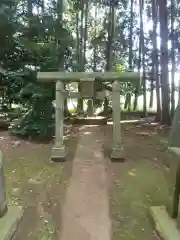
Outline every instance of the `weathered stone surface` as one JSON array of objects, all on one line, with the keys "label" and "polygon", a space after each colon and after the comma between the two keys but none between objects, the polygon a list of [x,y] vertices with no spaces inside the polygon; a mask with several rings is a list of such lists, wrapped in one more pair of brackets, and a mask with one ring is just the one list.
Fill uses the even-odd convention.
[{"label": "weathered stone surface", "polygon": [[168,150],[175,153],[175,154],[180,155],[180,148],[176,147],[169,147]]},{"label": "weathered stone surface", "polygon": [[94,80],[85,80],[80,83],[81,91],[81,97],[84,98],[89,98],[87,97],[91,98],[94,97],[95,92],[94,89],[95,91],[94,86]]},{"label": "weathered stone surface", "polygon": [[171,147],[180,148],[180,105],[179,103],[176,109],[172,124],[172,128],[169,142],[169,146]]},{"label": "weathered stone surface", "polygon": [[106,125],[107,123],[107,118],[105,117],[95,116],[97,117],[79,117],[68,119],[68,121],[72,123],[74,125]]},{"label": "weathered stone surface", "polygon": [[66,156],[67,158],[68,151],[66,146],[61,146],[63,147],[54,147],[52,150],[51,161],[56,162],[62,162],[66,161]]},{"label": "weathered stone surface", "polygon": [[[56,108],[55,139],[55,145],[53,149],[52,154],[51,160],[57,162],[64,161],[67,154],[63,141],[63,133],[64,111],[64,98],[68,97],[64,88],[64,81],[80,81],[82,87],[81,92],[75,93],[75,98],[77,95],[82,98],[86,97],[90,98],[99,97],[98,92],[96,97],[94,86],[94,81],[98,79],[102,81],[108,80],[113,82],[112,85],[112,98],[113,120],[113,150],[111,155],[111,159],[124,159],[124,151],[121,145],[121,136],[120,109],[120,81],[126,81],[135,80],[138,84],[140,81],[140,74],[138,73],[126,72],[122,73],[114,72],[107,72],[103,73],[93,72],[75,72],[71,73],[61,72],[63,73],[57,72],[39,72],[37,77],[39,81],[45,82],[49,82],[56,81]],[[103,93],[101,97],[106,97],[106,91],[99,93]],[[88,115],[92,116],[92,112],[89,112]],[[106,124],[106,120],[102,123]]]},{"label": "weathered stone surface", "polygon": [[174,220],[170,218],[170,217],[167,212],[165,206],[154,206],[150,208],[150,214],[153,220],[155,227],[156,230],[160,237],[165,240],[179,240],[180,238],[180,233],[176,226],[176,224]]},{"label": "weathered stone surface", "polygon": [[23,216],[23,208],[21,207],[8,207],[8,210],[6,214],[1,218],[0,219],[0,240],[11,240],[14,234],[17,229],[18,225],[21,220]]},{"label": "weathered stone surface", "polygon": [[7,210],[6,196],[5,191],[4,175],[3,168],[3,155],[0,151],[0,217],[2,217],[5,213]]},{"label": "weathered stone surface", "polygon": [[20,141],[13,141],[12,145],[14,146],[12,147],[19,147],[21,143]]},{"label": "weathered stone surface", "polygon": [[125,158],[124,150],[121,145],[121,124],[120,119],[121,121],[120,113],[121,115],[120,102],[120,84],[118,81],[114,81],[112,85],[113,90],[112,95],[112,101],[113,119],[113,147],[111,155],[111,160],[121,160]]},{"label": "weathered stone surface", "polygon": [[169,141],[169,147],[168,149],[178,155],[180,155],[180,104],[178,104],[178,105],[175,112],[172,124],[172,128]]},{"label": "weathered stone surface", "polygon": [[70,82],[77,81],[82,81],[79,79],[95,78],[100,80],[101,81],[111,81],[118,80],[124,82],[131,82],[136,84],[140,82],[140,73],[136,72],[39,72],[38,71],[37,76],[38,81],[43,82],[51,82],[59,80],[67,82],[70,81]]},{"label": "weathered stone surface", "polygon": [[112,161],[119,161],[124,162],[125,160],[125,152],[123,147],[122,146],[119,148],[114,148],[113,147],[112,152],[110,157]]},{"label": "weathered stone surface", "polygon": [[65,146],[64,145],[63,141],[64,125],[63,126],[64,118],[64,98],[63,94],[64,90],[64,85],[61,81],[57,81],[56,84],[56,115],[55,119],[56,124],[55,131],[55,145],[53,149],[52,150],[52,155],[51,160],[55,162],[60,162],[65,161],[65,158],[67,154],[67,150]]}]

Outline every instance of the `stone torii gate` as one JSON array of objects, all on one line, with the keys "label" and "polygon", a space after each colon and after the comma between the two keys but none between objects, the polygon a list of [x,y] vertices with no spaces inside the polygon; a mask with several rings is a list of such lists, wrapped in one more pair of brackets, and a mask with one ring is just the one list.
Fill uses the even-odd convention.
[{"label": "stone torii gate", "polygon": [[[111,159],[117,160],[124,159],[125,157],[123,146],[121,144],[121,134],[120,111],[120,82],[131,82],[137,85],[140,81],[140,73],[128,72],[79,72],[38,72],[37,77],[38,81],[42,83],[49,83],[56,82],[56,96],[55,129],[55,144],[52,150],[51,161],[65,161],[67,153],[67,149],[63,141],[63,132],[64,110],[64,98],[76,98],[91,99],[96,98],[103,99],[107,97],[105,91],[100,92],[96,92],[94,85],[94,79],[98,80],[102,82],[112,82],[112,96],[113,124],[113,143],[111,155]],[[69,82],[81,82],[81,92],[67,92],[64,88],[64,84],[70,83]]]}]

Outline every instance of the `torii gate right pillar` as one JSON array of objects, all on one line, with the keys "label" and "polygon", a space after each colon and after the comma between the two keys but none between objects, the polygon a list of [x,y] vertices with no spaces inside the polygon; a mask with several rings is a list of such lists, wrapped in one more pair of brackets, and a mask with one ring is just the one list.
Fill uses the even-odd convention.
[{"label": "torii gate right pillar", "polygon": [[125,152],[123,147],[121,143],[121,120],[120,115],[121,117],[120,100],[120,82],[118,81],[114,81],[112,84],[112,101],[113,119],[113,143],[111,156],[111,160],[118,160],[124,161],[125,157]]}]

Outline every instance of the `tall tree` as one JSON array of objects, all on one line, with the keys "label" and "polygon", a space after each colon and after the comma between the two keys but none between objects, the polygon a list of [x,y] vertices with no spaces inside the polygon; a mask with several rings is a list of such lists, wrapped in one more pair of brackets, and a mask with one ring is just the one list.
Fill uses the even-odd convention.
[{"label": "tall tree", "polygon": [[175,73],[176,69],[175,58],[175,42],[174,27],[175,13],[176,15],[175,6],[175,1],[173,0],[171,0],[171,62],[172,66],[171,73],[171,116],[173,117],[175,109]]},{"label": "tall tree", "polygon": [[[113,52],[115,32],[115,18],[116,20],[115,11],[115,6],[114,2],[116,1],[111,1],[110,8],[109,6],[108,23],[108,36],[106,48],[106,71],[111,71],[113,67]],[[108,115],[108,100],[109,99],[105,98],[104,103],[104,114],[107,115]]]},{"label": "tall tree", "polygon": [[143,81],[143,110],[144,116],[147,116],[147,101],[146,88],[146,84],[145,67],[145,47],[144,34],[143,17],[144,4],[144,0],[139,0],[140,17],[140,44],[139,48],[141,48],[141,54],[143,54],[139,57],[141,58],[142,56],[142,63],[143,77],[142,75]]},{"label": "tall tree", "polygon": [[132,64],[133,58],[133,9],[134,3],[133,5],[134,1],[132,0],[131,0],[130,13],[130,19],[129,34],[129,61],[128,59],[129,65],[129,69],[132,70],[133,68]]},{"label": "tall tree", "polygon": [[155,82],[156,86],[156,93],[157,111],[156,120],[159,121],[161,120],[161,110],[160,93],[160,86],[158,70],[159,66],[158,54],[157,41],[157,26],[158,22],[157,15],[157,9],[158,5],[157,4],[157,0],[152,0],[152,19],[153,23],[152,40],[153,47],[152,54],[152,77]]},{"label": "tall tree", "polygon": [[168,67],[168,15],[167,4],[167,0],[158,0],[159,9],[160,29],[161,45],[160,49],[161,53],[160,57],[161,75],[161,81],[162,109],[162,116],[161,120],[162,124],[166,124],[169,125],[171,124],[170,107],[170,99],[169,86]]},{"label": "tall tree", "polygon": [[[129,52],[128,61],[129,69],[132,70],[133,70],[133,9],[134,3],[133,5],[134,1],[132,0],[131,1],[130,12],[130,16],[129,33]],[[126,108],[128,107],[129,112],[131,109],[131,92],[128,91],[126,95],[126,99],[125,101],[124,108]],[[137,94],[135,94],[135,106],[137,103]]]},{"label": "tall tree", "polygon": [[[83,61],[85,65],[86,63],[86,54],[87,48],[88,32],[88,21],[89,5],[89,0],[86,0],[85,5],[85,21],[84,36],[84,59]],[[88,104],[87,108],[88,106],[87,113],[88,111],[88,116],[92,116],[93,114],[93,101],[92,99],[88,99],[88,103],[87,106]]]},{"label": "tall tree", "polygon": [[[79,28],[80,35],[78,32],[79,38],[79,43],[78,41],[79,47],[78,47],[79,49],[79,70],[80,72],[84,72],[85,70],[85,61],[84,63],[85,57],[84,48],[86,43],[85,42],[85,28],[84,24],[85,16],[85,0],[80,0],[79,5],[78,11],[80,11],[80,21],[78,21],[78,23],[80,22],[80,30]],[[79,114],[83,113],[83,99],[78,99],[78,107],[77,105],[78,112]],[[81,92],[81,83],[79,83],[78,86],[78,91]],[[79,18],[79,13],[78,16]]]}]

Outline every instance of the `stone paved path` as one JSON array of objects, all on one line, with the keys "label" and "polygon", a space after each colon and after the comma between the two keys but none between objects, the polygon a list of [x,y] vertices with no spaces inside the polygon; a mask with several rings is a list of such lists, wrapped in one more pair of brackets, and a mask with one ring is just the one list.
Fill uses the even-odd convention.
[{"label": "stone paved path", "polygon": [[73,167],[72,174],[66,194],[66,197],[62,212],[62,230],[59,239],[62,240],[111,240],[111,224],[109,214],[108,184],[106,169],[106,163],[103,156],[102,147],[104,137],[103,134],[98,127],[92,126],[94,127],[88,127],[81,132],[80,133],[80,137],[75,158],[73,162]]}]

